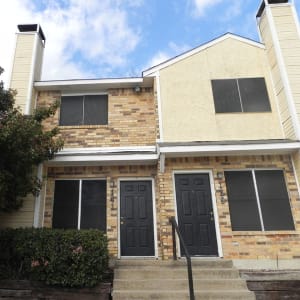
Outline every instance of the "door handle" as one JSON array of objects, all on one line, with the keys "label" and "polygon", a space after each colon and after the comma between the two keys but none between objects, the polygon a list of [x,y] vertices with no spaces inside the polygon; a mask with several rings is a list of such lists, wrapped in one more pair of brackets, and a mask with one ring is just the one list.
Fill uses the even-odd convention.
[{"label": "door handle", "polygon": [[214,215],[213,211],[210,211],[210,220],[213,221],[214,221]]}]

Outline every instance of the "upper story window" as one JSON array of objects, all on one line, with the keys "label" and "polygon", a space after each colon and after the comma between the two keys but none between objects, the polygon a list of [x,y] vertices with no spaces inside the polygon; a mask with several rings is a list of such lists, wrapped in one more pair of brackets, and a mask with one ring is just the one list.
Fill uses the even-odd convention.
[{"label": "upper story window", "polygon": [[108,122],[108,95],[85,95],[83,96],[62,96],[61,100],[60,115],[60,120],[59,125],[63,126],[80,125],[106,125]]},{"label": "upper story window", "polygon": [[241,78],[237,79],[231,79],[211,80],[213,93],[215,108],[216,113],[247,112],[266,112],[271,111],[270,103],[264,78]]}]

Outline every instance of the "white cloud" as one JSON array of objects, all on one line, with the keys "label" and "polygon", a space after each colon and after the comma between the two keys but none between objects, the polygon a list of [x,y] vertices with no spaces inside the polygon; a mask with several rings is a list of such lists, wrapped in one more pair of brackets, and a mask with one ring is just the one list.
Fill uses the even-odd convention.
[{"label": "white cloud", "polygon": [[204,16],[206,10],[210,7],[214,6],[223,1],[224,0],[213,0],[215,1],[209,0],[192,0],[192,5],[193,9],[192,14],[194,17],[200,17]]},{"label": "white cloud", "polygon": [[229,8],[225,10],[220,17],[220,20],[223,22],[227,22],[231,20],[240,15],[241,15],[242,11],[242,5],[246,3],[242,3],[242,1],[238,0],[233,0],[235,1],[231,1],[231,4],[227,7]]},{"label": "white cloud", "polygon": [[[2,43],[0,50],[0,64],[7,71],[10,67],[14,44],[14,34],[17,24],[40,23],[46,36],[46,45],[44,58],[43,79],[57,79],[95,77],[107,76],[104,72],[115,67],[126,66],[128,56],[136,47],[140,39],[140,32],[129,24],[128,7],[136,7],[142,5],[143,0],[100,0],[74,0],[52,1],[48,0],[35,3],[43,6],[43,10],[39,11],[34,5],[34,1],[26,0],[9,0],[0,11],[0,32]],[[5,72],[4,80],[7,81],[9,72]]]}]

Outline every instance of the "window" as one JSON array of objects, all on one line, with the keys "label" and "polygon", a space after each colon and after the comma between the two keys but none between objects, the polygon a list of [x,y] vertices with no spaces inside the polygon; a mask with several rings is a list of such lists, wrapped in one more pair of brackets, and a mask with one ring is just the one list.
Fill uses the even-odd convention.
[{"label": "window", "polygon": [[86,229],[95,228],[106,231],[106,180],[56,180],[55,185],[53,215],[52,228],[63,228],[65,229],[70,228]]},{"label": "window", "polygon": [[231,220],[232,230],[236,230],[241,231],[250,230],[254,231],[263,230],[267,231],[272,230],[294,230],[294,224],[291,211],[288,194],[285,183],[283,171],[279,170],[253,170],[251,171],[226,171],[225,176]]},{"label": "window", "polygon": [[271,111],[268,95],[264,78],[242,78],[238,79],[231,79],[211,80],[213,93],[215,108],[216,113],[237,112],[262,112]]},{"label": "window", "polygon": [[79,125],[104,125],[108,123],[108,95],[87,95],[85,96],[62,96],[61,100],[60,115],[60,124],[58,124],[62,126]]}]

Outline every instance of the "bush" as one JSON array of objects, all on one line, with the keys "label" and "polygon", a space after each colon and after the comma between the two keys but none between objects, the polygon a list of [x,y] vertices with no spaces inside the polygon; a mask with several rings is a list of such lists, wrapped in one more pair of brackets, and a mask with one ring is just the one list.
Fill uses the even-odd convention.
[{"label": "bush", "polygon": [[24,229],[8,229],[0,231],[0,279],[25,279],[42,281],[50,285],[74,287],[90,287],[99,283],[108,267],[108,261],[107,240],[105,235],[100,230],[72,230],[50,229],[39,229],[28,228]]}]

